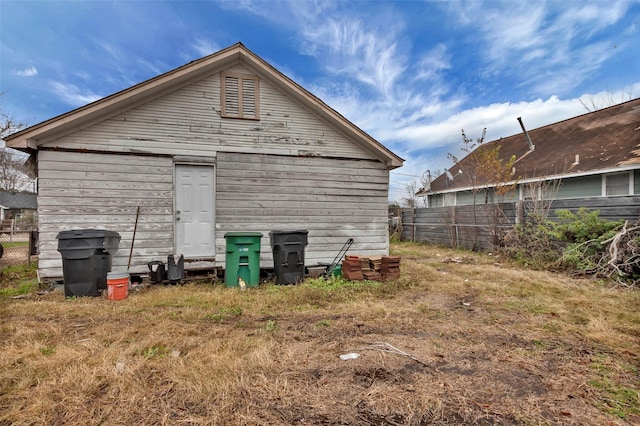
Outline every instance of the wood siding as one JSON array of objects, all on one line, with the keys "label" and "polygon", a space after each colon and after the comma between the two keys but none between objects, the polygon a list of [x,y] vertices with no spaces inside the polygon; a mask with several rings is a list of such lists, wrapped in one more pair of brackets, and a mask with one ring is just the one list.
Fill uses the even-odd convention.
[{"label": "wood siding", "polygon": [[62,278],[62,267],[61,254],[57,251],[58,243],[56,237],[60,231],[74,229],[105,229],[118,232],[121,236],[119,249],[113,258],[113,270],[126,270],[134,230],[137,207],[140,206],[140,214],[136,233],[131,271],[147,271],[147,263],[154,259],[165,259],[174,246],[173,231],[173,163],[171,158],[140,156],[40,151],[38,155],[39,181],[38,201],[40,241],[39,273],[42,278]]},{"label": "wood siding", "polygon": [[470,205],[408,210],[402,210],[402,241],[414,241],[450,247],[458,247],[473,250],[491,250],[494,246],[495,236],[500,234],[500,228],[512,225],[515,215],[513,203],[501,203],[502,211],[497,213],[495,204]]},{"label": "wood siding", "polygon": [[[494,237],[496,233],[495,205],[478,205],[473,213],[473,206],[463,206],[402,210],[402,241],[414,241],[451,247],[473,248],[485,250],[495,250]],[[565,208],[575,213],[581,208],[586,208],[592,211],[598,211],[601,218],[614,221],[619,220],[637,220],[640,215],[640,196],[596,197],[554,200],[551,205],[549,216],[549,220],[558,220],[557,211]],[[516,221],[517,208],[515,203],[500,203],[499,227],[505,230],[510,229]]]},{"label": "wood siding", "polygon": [[306,249],[306,264],[310,265],[319,262],[331,262],[348,238],[354,238],[355,242],[349,252],[367,255],[388,254],[387,216],[388,202],[388,172],[382,163],[371,161],[334,159],[314,157],[309,158],[235,153],[220,153],[218,158],[216,212],[217,231],[216,236],[216,261],[223,261],[226,244],[224,233],[240,231],[262,232],[261,267],[273,267],[271,251],[268,233],[273,230],[308,230],[308,245]]},{"label": "wood siding", "polygon": [[[226,246],[224,234],[230,231],[263,231],[261,267],[273,267],[268,231],[274,230],[309,230],[306,264],[331,261],[349,237],[356,241],[350,252],[373,255],[388,254],[387,206],[389,174],[386,165],[333,127],[262,79],[259,86],[260,121],[221,118],[220,73],[216,72],[201,80],[87,127],[43,143],[38,154],[40,230],[40,276],[45,279],[62,279],[62,263],[55,236],[62,230],[98,228],[116,231],[123,237],[113,261],[114,270],[126,270],[132,240],[137,206],[141,207],[130,272],[146,273],[149,260],[165,260],[174,250],[174,166],[179,163],[215,163],[216,195],[215,265],[224,266]],[[251,72],[242,66],[233,66],[230,71],[246,73]]]},{"label": "wood siding", "polygon": [[[246,231],[262,232],[261,267],[273,267],[268,233],[273,230],[309,230],[309,244],[306,250],[306,263],[331,262],[348,238],[356,240],[350,252],[366,255],[388,254],[387,215],[387,197],[388,171],[381,163],[373,161],[294,157],[237,153],[221,153],[217,159],[216,176],[216,265],[224,266],[226,243],[224,236],[225,232]],[[164,260],[174,249],[173,180],[173,159],[161,157],[41,151],[39,155],[40,187],[38,199],[40,211],[40,272],[42,278],[60,278],[62,274],[61,254],[57,250],[57,233],[70,229],[106,229],[118,232],[122,239],[113,260],[114,269],[126,270],[133,233],[137,205],[141,207],[130,272],[145,273],[150,260]]]},{"label": "wood siding", "polygon": [[[215,156],[218,151],[245,152],[257,152],[288,155],[309,155],[367,159],[373,159],[372,155],[348,139],[334,128],[279,91],[265,80],[260,80],[260,121],[228,118],[221,118],[220,73],[215,73],[206,78],[99,123],[61,138],[43,143],[44,148],[55,148],[103,150],[119,152],[205,156]],[[251,73],[247,69],[238,66],[231,68],[236,72]]]}]

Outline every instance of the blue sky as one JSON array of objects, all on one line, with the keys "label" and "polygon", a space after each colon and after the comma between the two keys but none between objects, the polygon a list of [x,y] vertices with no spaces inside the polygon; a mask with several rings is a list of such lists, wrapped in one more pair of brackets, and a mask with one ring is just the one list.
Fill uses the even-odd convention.
[{"label": "blue sky", "polygon": [[471,138],[479,137],[485,126],[488,141],[521,132],[516,117],[521,117],[529,130],[587,112],[584,105],[602,107],[640,96],[640,1],[632,1],[330,1],[89,1],[0,1],[0,92],[1,110],[28,124],[35,124],[155,76],[239,41],[324,101],[403,158],[406,166],[391,173],[391,200],[406,196],[406,186],[428,170],[449,168],[448,152],[460,156],[461,128]]}]

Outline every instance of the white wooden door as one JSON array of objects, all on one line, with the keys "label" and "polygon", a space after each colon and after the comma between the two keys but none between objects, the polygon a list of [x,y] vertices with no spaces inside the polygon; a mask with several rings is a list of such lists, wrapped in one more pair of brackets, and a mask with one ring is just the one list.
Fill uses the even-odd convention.
[{"label": "white wooden door", "polygon": [[176,254],[184,254],[185,258],[215,257],[215,248],[214,199],[214,166],[176,165],[176,184],[175,188],[176,206],[175,218],[176,222]]}]

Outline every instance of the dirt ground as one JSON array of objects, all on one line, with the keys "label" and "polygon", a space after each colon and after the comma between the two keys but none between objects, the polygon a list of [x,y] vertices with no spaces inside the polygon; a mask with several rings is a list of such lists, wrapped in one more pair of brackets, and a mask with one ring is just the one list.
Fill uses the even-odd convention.
[{"label": "dirt ground", "polygon": [[[409,425],[640,425],[637,412],[640,358],[640,325],[636,316],[615,322],[628,312],[625,300],[638,296],[595,288],[593,283],[505,267],[486,257],[450,261],[460,253],[449,252],[441,254],[412,247],[396,248],[402,256],[402,278],[367,292],[322,291],[282,286],[263,287],[242,293],[209,285],[153,286],[116,303],[102,298],[64,299],[60,292],[0,304],[0,398],[0,425],[35,424],[88,424]],[[636,397],[629,403],[619,397],[622,390]],[[354,353],[358,357],[344,360],[339,356]],[[615,306],[611,314],[603,306]]]},{"label": "dirt ground", "polygon": [[[431,318],[402,316],[398,318],[390,308],[384,321],[371,321],[355,316],[342,315],[331,318],[334,322],[329,329],[318,330],[316,324],[326,316],[298,315],[277,318],[281,333],[278,338],[288,353],[277,376],[287,381],[287,386],[296,391],[274,398],[268,394],[255,394],[242,418],[251,423],[283,424],[382,425],[475,424],[577,424],[581,425],[636,424],[640,417],[623,420],[604,415],[599,409],[586,383],[591,374],[589,366],[606,352],[606,348],[596,348],[578,338],[538,341],[516,324],[496,322],[470,294],[460,298],[435,300],[429,295],[412,294],[395,301],[398,305],[423,303],[433,309]],[[338,353],[357,353],[361,357],[345,361],[336,357]],[[388,343],[408,355],[402,355],[379,343]]]}]

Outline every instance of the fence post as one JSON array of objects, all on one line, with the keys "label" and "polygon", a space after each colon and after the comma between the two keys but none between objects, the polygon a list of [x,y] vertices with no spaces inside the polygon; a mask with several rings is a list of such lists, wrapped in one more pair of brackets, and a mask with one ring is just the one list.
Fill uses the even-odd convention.
[{"label": "fence post", "polygon": [[524,207],[523,202],[524,201],[520,200],[516,202],[516,218],[515,222],[517,224],[515,225],[524,223]]},{"label": "fence post", "polygon": [[415,242],[416,227],[415,218],[415,208],[412,208],[412,232],[411,241],[414,242]]},{"label": "fence post", "polygon": [[451,248],[453,248],[457,247],[459,239],[458,232],[458,228],[456,224],[457,223],[456,216],[456,209],[455,205],[450,207],[451,213],[450,215],[451,219]]}]

